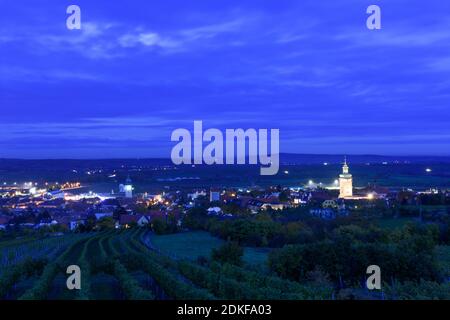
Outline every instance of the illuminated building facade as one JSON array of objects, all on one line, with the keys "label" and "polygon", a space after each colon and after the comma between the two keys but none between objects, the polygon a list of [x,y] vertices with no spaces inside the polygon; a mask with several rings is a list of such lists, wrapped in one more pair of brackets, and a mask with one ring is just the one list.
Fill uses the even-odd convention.
[{"label": "illuminated building facade", "polygon": [[349,168],[345,159],[343,167],[343,170],[339,177],[339,187],[340,191],[339,198],[348,198],[353,196],[352,176],[349,172]]},{"label": "illuminated building facade", "polygon": [[133,189],[132,182],[129,176],[128,176],[125,183],[126,184],[122,184],[119,186],[120,192],[124,194],[126,198],[132,198],[133,196]]}]

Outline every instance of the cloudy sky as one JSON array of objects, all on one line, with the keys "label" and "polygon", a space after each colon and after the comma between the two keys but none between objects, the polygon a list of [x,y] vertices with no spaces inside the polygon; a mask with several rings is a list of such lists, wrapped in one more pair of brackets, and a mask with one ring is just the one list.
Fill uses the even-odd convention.
[{"label": "cloudy sky", "polygon": [[[417,154],[450,155],[450,2],[439,0],[341,0],[337,1],[283,0],[152,0],[107,0],[47,0],[25,1],[0,0],[0,157],[49,158],[162,157],[169,157],[172,146],[170,135],[175,128],[193,128],[193,120],[203,120],[204,128],[280,128],[281,152],[408,155]],[[371,4],[378,4],[382,11],[382,30],[371,31],[366,28],[366,9]],[[66,29],[66,8],[73,3],[81,7],[82,30]]]}]

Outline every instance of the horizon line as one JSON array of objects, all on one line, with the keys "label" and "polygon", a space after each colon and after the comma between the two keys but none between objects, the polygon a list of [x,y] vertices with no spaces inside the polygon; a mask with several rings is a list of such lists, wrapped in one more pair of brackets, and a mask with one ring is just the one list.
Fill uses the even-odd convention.
[{"label": "horizon line", "polygon": [[[48,158],[44,157],[40,158],[1,157],[0,156],[0,160],[14,160],[31,161],[66,160],[76,160],[80,161],[97,160],[166,160],[171,161],[171,157],[155,157],[150,156],[146,157],[97,157],[67,158]],[[336,154],[332,153],[328,154],[314,153],[295,153],[283,152],[278,154],[280,156],[284,155],[303,156],[338,156],[345,157],[343,156],[366,157],[387,157],[391,158],[396,157],[405,157],[418,158],[423,157],[446,158],[450,158],[450,154],[448,155],[419,154],[416,155],[412,154],[401,155],[401,154],[392,155],[384,154],[356,154],[344,153]]]}]

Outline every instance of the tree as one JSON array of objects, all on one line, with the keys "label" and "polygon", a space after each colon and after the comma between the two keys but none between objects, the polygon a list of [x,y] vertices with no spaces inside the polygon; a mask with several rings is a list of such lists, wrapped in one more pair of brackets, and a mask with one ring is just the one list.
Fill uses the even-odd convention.
[{"label": "tree", "polygon": [[288,201],[289,199],[289,191],[287,190],[282,190],[284,191],[280,192],[279,197],[279,201],[284,202]]},{"label": "tree", "polygon": [[205,226],[207,219],[207,212],[205,208],[197,207],[190,209],[183,219],[183,226],[193,230],[198,229],[203,229]]},{"label": "tree", "polygon": [[239,246],[236,242],[227,242],[217,249],[213,249],[212,254],[212,260],[216,261],[223,264],[227,263],[239,266],[243,264],[242,258],[244,253],[243,248]]},{"label": "tree", "polygon": [[43,222],[47,222],[47,221],[51,220],[51,216],[49,212],[46,210],[44,210],[37,215],[36,220],[37,223]]},{"label": "tree", "polygon": [[111,217],[104,217],[98,221],[97,225],[100,230],[101,231],[105,230],[114,229],[115,225],[115,222],[113,218]]},{"label": "tree", "polygon": [[154,218],[151,225],[153,231],[159,235],[168,233],[167,232],[167,222],[160,218]]},{"label": "tree", "polygon": [[177,221],[175,215],[171,214],[169,214],[164,218],[160,218],[160,217],[152,219],[151,226],[152,230],[157,234],[165,234],[176,233],[178,230]]},{"label": "tree", "polygon": [[115,220],[119,220],[120,216],[122,215],[126,215],[127,213],[126,209],[121,206],[120,206],[116,208],[113,213],[113,217]]},{"label": "tree", "polygon": [[[96,223],[96,219],[95,215],[89,215],[86,220],[86,221],[83,225],[83,229],[82,229],[84,232],[88,232],[93,230],[94,228]],[[79,229],[81,230],[81,228]]]}]

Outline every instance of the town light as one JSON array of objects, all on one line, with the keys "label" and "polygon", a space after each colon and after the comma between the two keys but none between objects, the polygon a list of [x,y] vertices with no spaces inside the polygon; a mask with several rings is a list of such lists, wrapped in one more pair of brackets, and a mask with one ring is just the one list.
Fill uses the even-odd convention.
[{"label": "town light", "polygon": [[374,199],[374,197],[373,193],[369,193],[367,196],[368,199],[370,200]]},{"label": "town light", "polygon": [[425,168],[427,169],[424,171],[429,172],[431,172],[433,170],[429,168]]}]

